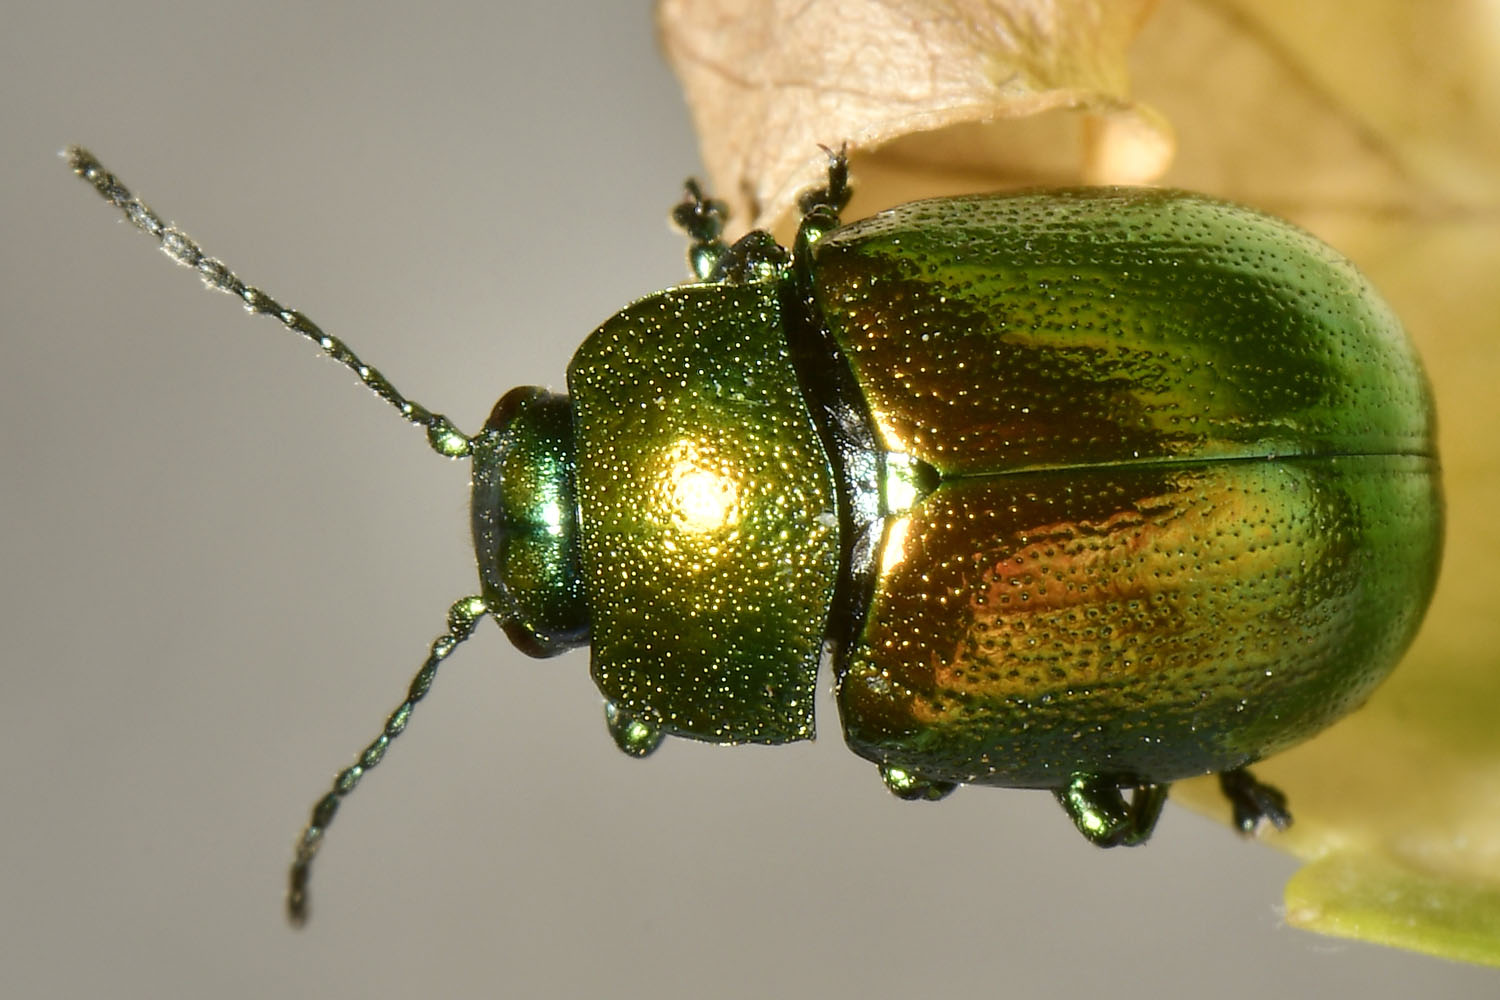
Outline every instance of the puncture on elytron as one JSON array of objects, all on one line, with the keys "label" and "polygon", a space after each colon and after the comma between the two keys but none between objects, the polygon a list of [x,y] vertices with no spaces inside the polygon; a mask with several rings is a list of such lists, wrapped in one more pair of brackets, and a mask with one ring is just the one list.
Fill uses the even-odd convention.
[{"label": "puncture on elytron", "polygon": [[419,427],[438,455],[472,460],[472,523],[480,592],[454,602],[441,635],[383,730],[316,805],[296,847],[287,906],[294,923],[306,920],[309,867],[341,802],[401,732],[442,662],[488,613],[526,654],[547,657],[586,643],[612,737],[627,754],[645,757],[668,735],[725,744],[809,740],[819,661],[829,660],[846,740],[903,799],[940,799],[961,783],[1051,789],[1083,835],[1103,847],[1147,840],[1173,780],[1216,772],[1242,832],[1291,822],[1283,794],[1251,776],[1247,765],[1305,739],[1360,705],[1410,645],[1432,594],[1442,547],[1442,501],[1430,392],[1414,349],[1391,311],[1349,261],[1288,222],[1181,190],[1090,188],[923,200],[841,226],[849,189],[844,154],[831,154],[826,186],[803,195],[801,224],[790,250],[762,231],[724,243],[724,207],[691,182],[673,217],[689,238],[693,281],[647,295],[604,322],[570,361],[566,395],[528,386],[507,392],[474,436],[408,399],[332,335],[239,278],[138,200],[84,149],[66,150],[71,168],[205,282],[312,340]]}]

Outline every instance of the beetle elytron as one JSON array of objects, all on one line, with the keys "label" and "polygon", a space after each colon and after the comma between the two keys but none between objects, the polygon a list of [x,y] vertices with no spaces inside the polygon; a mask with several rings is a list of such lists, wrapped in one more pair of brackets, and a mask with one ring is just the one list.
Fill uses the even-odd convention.
[{"label": "beetle elytron", "polygon": [[461,600],[385,730],[321,799],[298,843],[288,902],[293,921],[304,919],[309,866],[339,803],[400,733],[443,659],[490,613],[524,652],[545,657],[588,643],[610,730],[622,750],[643,757],[667,734],[720,743],[777,743],[812,738],[816,669],[828,651],[846,739],[903,798],[938,799],[961,783],[1051,789],[1086,837],[1103,846],[1144,842],[1173,780],[1217,772],[1242,830],[1291,821],[1281,793],[1251,777],[1246,765],[1308,737],[1361,704],[1411,642],[1432,592],[1441,550],[1442,509],[1429,388],[1400,323],[1348,261],[1299,229],[1251,210],[1180,191],[1099,188],[941,199],[908,204],[840,227],[848,192],[843,154],[831,156],[827,185],[802,197],[803,219],[790,251],[761,231],[726,246],[723,207],[690,183],[674,218],[688,234],[695,281],[641,298],[591,333],[568,366],[568,396],[528,387],[506,393],[474,437],[402,396],[339,341],[242,281],[143,205],[84,150],[68,150],[71,167],[207,282],[312,339],[417,425],[441,455],[473,458],[472,519],[481,593]]}]

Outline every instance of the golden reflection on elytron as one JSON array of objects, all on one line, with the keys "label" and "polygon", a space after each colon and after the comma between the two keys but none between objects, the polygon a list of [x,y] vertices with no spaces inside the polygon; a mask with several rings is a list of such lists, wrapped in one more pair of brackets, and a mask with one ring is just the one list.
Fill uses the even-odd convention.
[{"label": "golden reflection on elytron", "polygon": [[883,481],[882,512],[888,516],[911,510],[924,491],[919,481],[918,464],[913,456],[903,453],[886,453],[885,458],[885,475]]},{"label": "golden reflection on elytron", "polygon": [[1426,457],[1347,456],[1198,464],[1117,466],[1080,482],[1073,469],[949,480],[905,515],[904,551],[879,577],[869,616],[838,687],[847,733],[856,749],[902,762],[920,753],[924,778],[1047,788],[1083,760],[1105,760],[1124,773],[1164,781],[1287,746],[1359,705],[1411,639],[1425,601],[1402,601],[1403,594],[1429,592],[1435,576],[1431,539],[1440,501]]},{"label": "golden reflection on elytron", "polygon": [[888,574],[904,560],[908,552],[906,541],[912,520],[906,516],[892,521],[887,530],[881,557],[881,569],[882,575]]},{"label": "golden reflection on elytron", "polygon": [[888,452],[903,452],[907,451],[905,436],[892,424],[885,413],[877,408],[871,411],[870,418],[877,432],[882,447]]},{"label": "golden reflection on elytron", "polygon": [[664,467],[659,480],[658,493],[664,518],[680,530],[695,534],[704,534],[735,526],[739,519],[738,488],[735,477],[723,468],[724,464],[693,439],[682,438],[663,451],[661,463]]}]

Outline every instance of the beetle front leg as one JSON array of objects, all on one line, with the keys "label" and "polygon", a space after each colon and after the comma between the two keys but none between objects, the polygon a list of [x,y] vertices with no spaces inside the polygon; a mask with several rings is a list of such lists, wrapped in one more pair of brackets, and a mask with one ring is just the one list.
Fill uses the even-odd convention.
[{"label": "beetle front leg", "polygon": [[1292,824],[1292,816],[1288,809],[1286,795],[1273,786],[1260,782],[1244,767],[1219,774],[1220,789],[1232,805],[1235,825],[1245,835],[1253,835],[1262,823],[1269,823],[1278,830],[1284,830]]},{"label": "beetle front leg", "polygon": [[661,726],[639,714],[630,712],[608,699],[605,703],[605,714],[607,726],[612,737],[621,751],[632,757],[641,758],[648,756],[658,748],[664,736]]},{"label": "beetle front leg", "polygon": [[1169,784],[1141,783],[1130,786],[1132,793],[1128,803],[1117,780],[1094,774],[1080,773],[1072,776],[1068,785],[1053,792],[1081,833],[1097,846],[1105,847],[1141,845],[1149,839],[1164,804]]},{"label": "beetle front leg", "polygon": [[891,793],[904,800],[911,801],[938,801],[948,795],[958,787],[956,782],[924,778],[911,770],[892,764],[880,765],[880,772],[883,781]]},{"label": "beetle front leg", "polygon": [[673,208],[672,220],[690,239],[688,258],[691,270],[700,281],[709,280],[728,248],[721,237],[728,215],[727,205],[721,200],[707,197],[697,180],[689,178],[685,183],[684,199]]}]

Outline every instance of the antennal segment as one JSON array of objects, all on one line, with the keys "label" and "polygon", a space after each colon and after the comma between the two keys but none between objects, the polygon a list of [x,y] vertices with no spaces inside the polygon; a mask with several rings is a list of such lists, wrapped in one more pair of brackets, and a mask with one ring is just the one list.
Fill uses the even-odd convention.
[{"label": "antennal segment", "polygon": [[405,398],[378,370],[363,363],[341,340],[325,333],[300,311],[286,308],[261,290],[244,282],[216,258],[206,255],[192,237],[165,222],[83,147],[69,146],[62,154],[77,175],[90,183],[103,198],[116,206],[134,226],[157,239],[163,252],[181,264],[196,270],[206,286],[240,297],[248,310],[275,318],[287,328],[312,340],[327,354],[355,373],[370,390],[393,406],[407,420],[424,428],[431,448],[449,458],[467,458],[471,452],[471,439],[456,428],[447,418]]},{"label": "antennal segment", "polygon": [[427,694],[440,664],[457,646],[471,635],[480,618],[490,610],[481,596],[469,596],[456,601],[448,611],[448,631],[433,641],[428,657],[412,681],[405,699],[389,716],[380,735],[360,754],[356,762],[336,776],[331,790],[314,805],[309,822],[297,840],[295,858],[290,870],[287,904],[288,919],[295,926],[302,926],[307,918],[307,889],[312,862],[343,798],[353,791],[365,773],[383,759],[391,741],[405,730],[415,704]]}]

